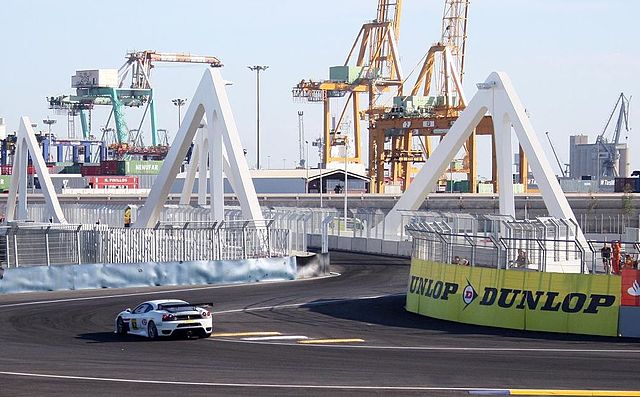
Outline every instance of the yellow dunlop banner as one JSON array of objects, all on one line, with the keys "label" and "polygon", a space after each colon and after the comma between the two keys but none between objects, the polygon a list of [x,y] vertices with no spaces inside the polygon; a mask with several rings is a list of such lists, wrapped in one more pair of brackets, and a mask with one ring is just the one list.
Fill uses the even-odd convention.
[{"label": "yellow dunlop banner", "polygon": [[444,264],[412,258],[406,305],[408,311],[432,317],[465,323],[516,329],[611,336],[617,336],[621,285],[620,277],[614,276],[532,272],[519,270],[505,270]]}]

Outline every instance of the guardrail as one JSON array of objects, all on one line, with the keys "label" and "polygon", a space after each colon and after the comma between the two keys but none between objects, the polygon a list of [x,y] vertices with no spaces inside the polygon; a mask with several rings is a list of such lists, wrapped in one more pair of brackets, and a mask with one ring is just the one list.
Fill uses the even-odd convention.
[{"label": "guardrail", "polygon": [[127,263],[229,260],[290,256],[291,250],[289,230],[274,228],[269,220],[259,224],[249,221],[237,221],[235,222],[178,222],[160,223],[152,229],[116,228],[103,225],[79,225],[19,224],[8,227],[0,228],[0,265],[5,268],[29,266],[101,263]]}]

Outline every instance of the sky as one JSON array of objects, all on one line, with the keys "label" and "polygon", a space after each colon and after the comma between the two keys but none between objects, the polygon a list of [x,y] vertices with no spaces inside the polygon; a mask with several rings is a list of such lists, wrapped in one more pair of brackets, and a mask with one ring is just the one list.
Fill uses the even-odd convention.
[{"label": "sky", "polygon": [[[234,84],[227,89],[250,167],[255,166],[256,138],[256,74],[247,69],[248,65],[269,65],[269,69],[261,75],[261,164],[273,168],[292,167],[298,159],[298,111],[303,110],[306,139],[312,141],[322,133],[322,105],[294,103],[290,89],[302,79],[326,80],[330,66],[343,64],[361,25],[375,17],[377,0],[250,0],[218,1],[112,0],[108,3],[71,0],[9,0],[2,3],[0,34],[0,116],[5,118],[10,131],[17,130],[20,116],[28,116],[44,130],[42,119],[49,117],[59,120],[54,129],[60,136],[66,136],[66,118],[49,111],[45,97],[72,93],[70,78],[76,70],[121,67],[127,51],[152,49],[161,52],[182,52],[216,56],[224,63],[223,76]],[[559,172],[544,133],[548,131],[562,163],[569,160],[569,135],[584,133],[593,139],[600,134],[620,91],[631,97],[630,134],[621,138],[634,150],[640,142],[635,133],[635,95],[640,95],[640,29],[637,18],[640,13],[640,2],[633,0],[474,0],[470,4],[464,87],[469,99],[476,91],[475,83],[483,81],[494,70],[508,73],[555,170]],[[407,73],[418,66],[430,46],[439,39],[444,0],[404,0],[399,46],[403,70]],[[192,97],[205,66],[156,64],[152,76],[158,111],[158,128],[168,129],[170,138],[178,127],[178,112],[170,99]],[[93,131],[105,124],[108,113],[106,109],[93,112]],[[140,118],[140,111],[127,112],[129,128],[136,128]],[[480,175],[488,175],[487,161],[479,157]],[[489,142],[480,138],[479,153],[489,153]],[[631,169],[640,169],[640,156],[631,155]],[[318,163],[318,151],[310,148],[310,164]],[[149,125],[143,125],[148,143]]]}]

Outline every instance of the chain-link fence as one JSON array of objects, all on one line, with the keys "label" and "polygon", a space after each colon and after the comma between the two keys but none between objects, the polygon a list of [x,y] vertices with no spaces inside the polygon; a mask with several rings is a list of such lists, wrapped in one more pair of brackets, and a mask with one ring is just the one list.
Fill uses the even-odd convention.
[{"label": "chain-link fence", "polygon": [[289,230],[275,228],[270,221],[258,223],[250,221],[240,222],[215,222],[159,223],[155,229],[116,228],[105,225],[85,225],[81,226],[44,224],[16,225],[0,228],[0,265],[5,268],[27,266],[99,263],[173,262],[207,260],[230,260],[256,258],[289,256],[291,251]]}]

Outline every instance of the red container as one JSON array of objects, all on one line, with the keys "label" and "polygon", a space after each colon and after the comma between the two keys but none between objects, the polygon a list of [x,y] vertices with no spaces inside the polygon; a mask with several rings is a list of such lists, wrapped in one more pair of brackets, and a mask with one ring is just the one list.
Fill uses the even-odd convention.
[{"label": "red container", "polygon": [[92,176],[103,175],[103,168],[101,164],[92,164],[90,165],[82,165],[81,168],[81,174],[84,176]]},{"label": "red container", "polygon": [[89,186],[93,188],[104,189],[137,189],[139,186],[139,181],[138,177],[134,176],[89,176],[87,179]]},{"label": "red container", "polygon": [[102,175],[119,175],[119,161],[117,160],[106,160],[101,163],[102,165]]},{"label": "red container", "polygon": [[[0,173],[3,175],[12,175],[12,170],[13,166],[11,165],[0,166]],[[32,165],[28,165],[27,170],[27,174],[32,175],[36,173],[35,167]],[[52,166],[47,168],[52,169]]]}]

